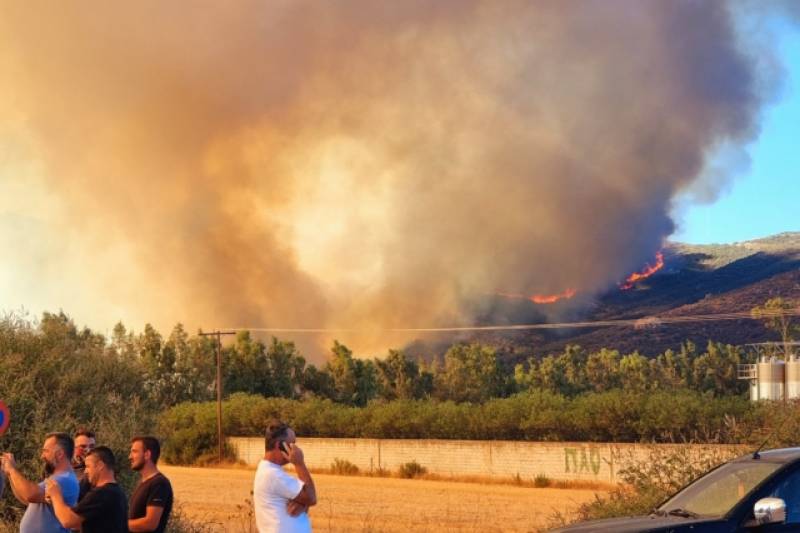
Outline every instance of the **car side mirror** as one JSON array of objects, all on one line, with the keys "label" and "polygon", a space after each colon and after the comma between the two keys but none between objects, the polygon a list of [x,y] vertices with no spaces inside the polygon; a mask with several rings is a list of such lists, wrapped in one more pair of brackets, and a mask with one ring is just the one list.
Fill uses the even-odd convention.
[{"label": "car side mirror", "polygon": [[782,498],[769,497],[763,498],[757,501],[754,506],[754,511],[755,521],[760,525],[778,523],[783,523],[786,519],[786,503]]}]

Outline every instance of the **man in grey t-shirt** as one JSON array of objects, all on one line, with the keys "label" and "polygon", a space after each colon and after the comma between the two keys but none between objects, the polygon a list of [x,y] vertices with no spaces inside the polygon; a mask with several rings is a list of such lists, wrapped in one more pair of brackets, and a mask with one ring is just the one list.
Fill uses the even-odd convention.
[{"label": "man in grey t-shirt", "polygon": [[[27,479],[18,469],[13,454],[5,453],[2,457],[2,468],[9,480],[13,493],[20,502],[28,506],[20,524],[20,533],[69,533],[68,529],[62,527],[55,516],[52,506],[45,498],[45,480],[37,484]],[[71,465],[74,446],[72,438],[66,433],[52,433],[47,435],[40,455],[44,461],[48,478],[58,483],[61,488],[66,502],[70,505],[76,505],[79,491],[78,482]]]}]

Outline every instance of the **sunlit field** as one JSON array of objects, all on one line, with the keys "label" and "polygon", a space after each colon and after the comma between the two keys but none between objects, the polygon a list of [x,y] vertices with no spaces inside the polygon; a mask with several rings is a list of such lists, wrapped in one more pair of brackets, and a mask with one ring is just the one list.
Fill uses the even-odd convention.
[{"label": "sunlit field", "polygon": [[[594,498],[596,490],[580,489],[529,488],[509,485],[490,485],[475,483],[388,478],[326,475],[316,474],[314,478],[317,487],[319,503],[311,512],[313,530],[319,532],[476,531],[535,531],[546,526],[555,513],[568,514],[579,505]],[[161,469],[172,481],[177,501],[185,517],[208,525],[211,531],[239,533],[253,531],[249,510],[249,501],[254,471],[249,469],[192,468],[165,466]]]}]

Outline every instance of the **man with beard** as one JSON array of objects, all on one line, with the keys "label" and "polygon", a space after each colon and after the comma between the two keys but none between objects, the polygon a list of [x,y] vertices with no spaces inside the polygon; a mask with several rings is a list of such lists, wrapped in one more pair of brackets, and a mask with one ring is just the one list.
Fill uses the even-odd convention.
[{"label": "man with beard", "polygon": [[76,433],[74,439],[75,447],[75,451],[72,463],[73,469],[78,480],[80,488],[79,497],[79,501],[91,489],[91,485],[84,475],[85,467],[85,459],[88,454],[96,445],[95,433],[87,428],[79,428]]},{"label": "man with beard", "polygon": [[51,499],[55,515],[64,527],[79,529],[83,533],[127,533],[127,501],[124,493],[116,482],[115,475],[116,462],[112,451],[108,447],[100,446],[92,450],[87,456],[85,462],[85,474],[91,484],[92,488],[76,506],[72,507],[65,501],[60,485],[48,479],[46,494]]},{"label": "man with beard", "polygon": [[136,436],[131,441],[131,448],[129,456],[132,470],[139,472],[140,480],[131,497],[130,503],[128,527],[130,532],[144,532],[163,533],[166,527],[173,504],[173,494],[170,482],[156,467],[160,454],[160,444],[156,438],[149,436]]},{"label": "man with beard", "polygon": [[10,482],[13,493],[20,502],[28,506],[20,524],[20,533],[69,533],[69,530],[61,525],[56,517],[52,504],[46,500],[45,493],[46,481],[58,486],[66,505],[74,505],[77,501],[79,490],[78,483],[71,465],[74,448],[73,439],[66,433],[51,433],[46,436],[41,452],[41,458],[45,461],[46,480],[38,484],[26,479],[18,469],[13,455],[9,453],[3,454],[2,467]]}]

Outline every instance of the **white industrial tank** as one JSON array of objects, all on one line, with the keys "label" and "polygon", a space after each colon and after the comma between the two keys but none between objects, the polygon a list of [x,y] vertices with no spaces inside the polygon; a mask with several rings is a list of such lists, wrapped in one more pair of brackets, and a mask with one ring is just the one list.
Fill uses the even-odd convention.
[{"label": "white industrial tank", "polygon": [[791,356],[785,365],[785,381],[786,387],[785,392],[787,400],[797,399],[800,398],[800,360],[793,356]]},{"label": "white industrial tank", "polygon": [[771,357],[757,363],[758,389],[758,400],[773,400],[778,401],[784,399],[786,368],[784,361]]}]

